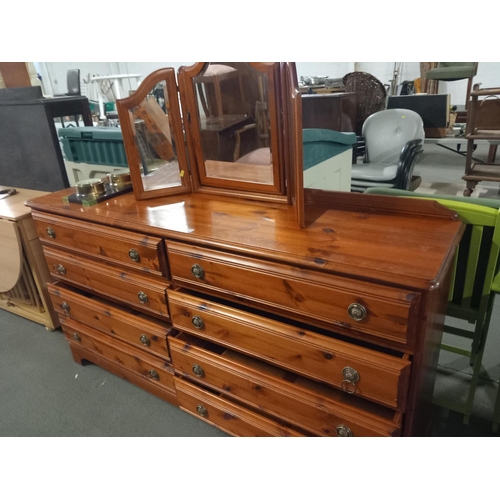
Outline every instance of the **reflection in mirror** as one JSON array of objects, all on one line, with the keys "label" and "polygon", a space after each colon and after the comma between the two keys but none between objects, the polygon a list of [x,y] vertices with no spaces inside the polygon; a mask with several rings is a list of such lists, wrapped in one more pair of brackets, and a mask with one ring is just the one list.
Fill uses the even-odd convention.
[{"label": "reflection in mirror", "polygon": [[256,70],[247,63],[208,63],[197,77],[193,79],[194,91],[196,95],[204,164],[206,177],[270,185],[275,183],[271,148],[268,93],[268,76]]},{"label": "reflection in mirror", "polygon": [[174,137],[168,95],[165,81],[160,81],[144,100],[130,110],[133,123],[133,134],[139,154],[142,183],[145,191],[174,187],[182,184],[181,177],[185,171],[179,169],[179,163],[176,151],[177,149]]}]

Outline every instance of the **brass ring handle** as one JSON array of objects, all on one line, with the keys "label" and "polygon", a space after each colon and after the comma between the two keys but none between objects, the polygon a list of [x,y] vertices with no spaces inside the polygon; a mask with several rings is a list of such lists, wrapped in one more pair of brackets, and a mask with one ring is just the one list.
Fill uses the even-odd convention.
[{"label": "brass ring handle", "polygon": [[345,366],[342,371],[342,375],[346,381],[350,382],[355,384],[355,383],[359,381],[360,377],[359,372],[353,368],[349,366]]},{"label": "brass ring handle", "polygon": [[348,309],[348,313],[350,317],[356,321],[361,321],[365,319],[367,315],[367,309],[362,305],[358,303],[354,303],[349,305]]},{"label": "brass ring handle", "polygon": [[140,255],[137,250],[133,249],[130,249],[128,253],[129,257],[135,262],[140,262]]},{"label": "brass ring handle", "polygon": [[198,377],[204,377],[205,373],[202,367],[196,364],[192,366],[192,369],[193,373]]},{"label": "brass ring handle", "polygon": [[204,279],[205,273],[203,269],[200,265],[196,264],[194,264],[191,269],[192,274],[197,278],[200,279]]},{"label": "brass ring handle", "polygon": [[140,336],[140,342],[144,345],[148,346],[150,345],[150,341],[148,337],[144,334]]},{"label": "brass ring handle", "polygon": [[202,318],[198,316],[193,316],[192,321],[192,323],[196,329],[202,329],[204,326],[204,322]]},{"label": "brass ring handle", "polygon": [[61,264],[56,264],[58,265],[54,265],[55,272],[58,274],[64,275],[66,274],[66,270],[64,266]]},{"label": "brass ring handle", "polygon": [[[345,392],[349,394],[354,394],[356,391],[356,384],[351,381],[347,380],[344,379],[341,383],[341,387],[343,390]],[[352,386],[352,389],[349,387]]]},{"label": "brass ring handle", "polygon": [[81,341],[81,337],[75,332],[74,334],[73,332],[73,339],[79,342]]},{"label": "brass ring handle", "polygon": [[64,302],[61,303],[61,308],[66,312],[64,313],[69,314],[70,312],[70,305],[68,303]]},{"label": "brass ring handle", "polygon": [[150,370],[148,374],[150,378],[154,379],[155,380],[159,380],[159,374],[154,370]]},{"label": "brass ring handle", "polygon": [[208,411],[203,405],[199,404],[196,408],[197,413],[201,416],[204,417],[208,416]]},{"label": "brass ring handle", "polygon": [[47,227],[46,231],[47,235],[51,238],[55,238],[56,236],[56,234],[53,228],[49,227]]},{"label": "brass ring handle", "polygon": [[142,291],[141,291],[137,294],[139,301],[143,304],[149,303],[148,302],[149,300],[147,294]]},{"label": "brass ring handle", "polygon": [[336,428],[336,432],[339,437],[353,437],[353,433],[352,433],[351,429],[344,425],[338,425]]}]

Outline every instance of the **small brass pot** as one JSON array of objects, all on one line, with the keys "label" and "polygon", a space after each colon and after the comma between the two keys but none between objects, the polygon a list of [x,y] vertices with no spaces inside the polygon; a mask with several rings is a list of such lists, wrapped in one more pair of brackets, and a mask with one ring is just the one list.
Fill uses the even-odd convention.
[{"label": "small brass pot", "polygon": [[119,189],[130,184],[131,182],[131,177],[129,173],[108,173],[107,176],[108,182],[111,187],[115,189]]},{"label": "small brass pot", "polygon": [[76,183],[76,194],[77,198],[82,199],[89,199],[96,198],[106,193],[106,191],[104,182],[100,179],[86,179],[88,180],[83,180]]}]

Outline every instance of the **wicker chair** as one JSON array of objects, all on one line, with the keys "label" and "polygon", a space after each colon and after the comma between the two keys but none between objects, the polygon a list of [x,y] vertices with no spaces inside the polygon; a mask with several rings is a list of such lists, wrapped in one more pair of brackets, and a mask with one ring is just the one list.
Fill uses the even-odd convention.
[{"label": "wicker chair", "polygon": [[363,123],[368,117],[376,112],[383,110],[386,106],[386,91],[384,86],[379,80],[369,73],[356,71],[346,74],[343,78],[344,87],[346,92],[352,92],[356,94],[357,102],[356,135],[360,135],[362,130]]}]

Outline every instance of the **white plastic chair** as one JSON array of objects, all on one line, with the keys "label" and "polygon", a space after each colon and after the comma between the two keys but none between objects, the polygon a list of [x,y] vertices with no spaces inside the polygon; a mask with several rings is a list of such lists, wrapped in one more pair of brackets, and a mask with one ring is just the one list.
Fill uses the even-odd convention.
[{"label": "white plastic chair", "polygon": [[409,188],[416,159],[423,150],[422,146],[425,136],[422,118],[414,111],[403,109],[388,109],[377,112],[368,117],[363,126],[362,131],[365,147],[365,158],[363,163],[352,165],[352,191],[363,191],[369,187],[389,187],[408,190]]}]

